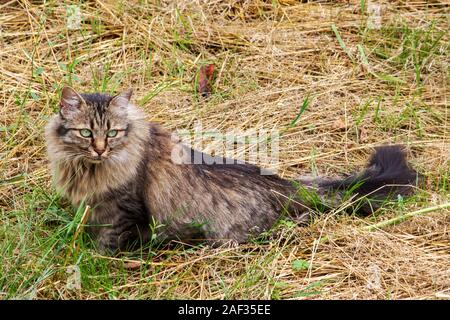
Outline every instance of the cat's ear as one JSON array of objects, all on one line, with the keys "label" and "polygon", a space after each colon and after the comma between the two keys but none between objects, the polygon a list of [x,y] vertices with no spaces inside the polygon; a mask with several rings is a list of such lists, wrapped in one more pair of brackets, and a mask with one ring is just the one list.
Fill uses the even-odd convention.
[{"label": "cat's ear", "polygon": [[113,108],[117,108],[126,110],[130,101],[132,94],[132,89],[127,89],[127,90],[113,97],[109,105],[113,107]]},{"label": "cat's ear", "polygon": [[80,109],[83,103],[83,98],[73,89],[71,87],[65,86],[62,90],[61,94],[60,107],[60,112],[62,116],[69,116]]}]

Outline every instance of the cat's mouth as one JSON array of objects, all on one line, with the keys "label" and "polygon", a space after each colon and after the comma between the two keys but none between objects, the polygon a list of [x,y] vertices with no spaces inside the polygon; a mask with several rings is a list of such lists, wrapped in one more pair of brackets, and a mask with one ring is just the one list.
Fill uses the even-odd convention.
[{"label": "cat's mouth", "polygon": [[104,152],[101,154],[99,154],[91,150],[89,150],[89,151],[85,156],[86,161],[93,164],[100,164],[102,163],[109,158],[109,153],[108,151]]},{"label": "cat's mouth", "polygon": [[86,161],[93,164],[98,164],[102,163],[107,159],[104,157],[100,157],[102,156],[95,157],[89,156],[84,159],[88,160]]}]

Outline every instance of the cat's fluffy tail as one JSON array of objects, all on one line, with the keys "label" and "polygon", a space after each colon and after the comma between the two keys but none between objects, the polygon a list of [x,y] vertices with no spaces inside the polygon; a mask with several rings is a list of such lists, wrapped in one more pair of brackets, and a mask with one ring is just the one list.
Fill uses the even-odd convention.
[{"label": "cat's fluffy tail", "polygon": [[358,174],[349,176],[339,180],[323,179],[317,179],[307,182],[306,185],[314,186],[321,199],[326,207],[334,207],[339,206],[341,202],[347,199],[355,200],[360,199],[353,208],[356,208],[358,213],[366,214],[370,214],[381,206],[384,202],[398,198],[399,195],[403,197],[414,193],[414,186],[419,182],[419,176],[417,172],[409,167],[402,146],[382,146],[377,148],[371,157],[365,170]]}]

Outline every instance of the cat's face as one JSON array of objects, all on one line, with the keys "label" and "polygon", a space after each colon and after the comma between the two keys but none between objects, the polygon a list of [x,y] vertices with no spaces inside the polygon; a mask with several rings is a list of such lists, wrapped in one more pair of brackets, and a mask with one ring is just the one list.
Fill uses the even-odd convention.
[{"label": "cat's face", "polygon": [[80,157],[89,162],[97,164],[119,155],[120,153],[127,144],[127,137],[131,127],[131,122],[128,118],[128,106],[131,95],[131,90],[126,91],[116,96],[112,97],[102,94],[79,94],[69,87],[65,87],[62,91],[59,116],[60,120],[56,132],[68,155],[73,157],[80,158]]}]

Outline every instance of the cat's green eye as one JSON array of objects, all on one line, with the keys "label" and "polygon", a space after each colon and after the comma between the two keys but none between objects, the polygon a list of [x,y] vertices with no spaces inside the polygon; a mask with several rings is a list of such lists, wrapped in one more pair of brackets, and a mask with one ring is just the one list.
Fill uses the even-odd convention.
[{"label": "cat's green eye", "polygon": [[111,130],[107,132],[107,136],[112,138],[113,137],[117,136],[118,132],[117,130]]},{"label": "cat's green eye", "polygon": [[79,131],[81,136],[87,138],[92,136],[92,132],[88,129],[82,129]]}]

